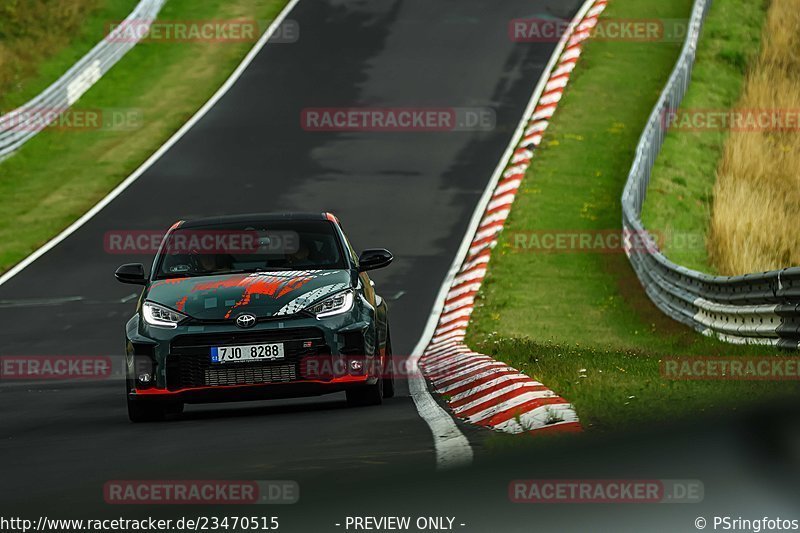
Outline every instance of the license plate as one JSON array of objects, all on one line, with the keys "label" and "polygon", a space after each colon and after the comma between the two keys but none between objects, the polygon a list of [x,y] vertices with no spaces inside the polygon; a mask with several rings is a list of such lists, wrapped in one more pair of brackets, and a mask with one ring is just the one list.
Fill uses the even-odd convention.
[{"label": "license plate", "polygon": [[269,344],[244,345],[234,346],[211,347],[211,363],[231,363],[279,360],[284,358],[284,343],[273,343]]}]

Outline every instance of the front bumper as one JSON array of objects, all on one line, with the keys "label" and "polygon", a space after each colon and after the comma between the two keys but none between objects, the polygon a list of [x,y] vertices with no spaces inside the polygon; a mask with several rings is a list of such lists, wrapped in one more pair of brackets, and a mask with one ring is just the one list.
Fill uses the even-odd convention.
[{"label": "front bumper", "polygon": [[[375,383],[379,376],[376,363],[380,355],[374,321],[368,316],[348,313],[322,320],[304,316],[287,319],[261,322],[249,329],[218,323],[181,325],[174,329],[152,327],[141,323],[138,314],[127,324],[126,370],[129,399],[140,401],[164,399],[194,403],[281,398],[326,394]],[[277,361],[264,361],[228,364],[214,364],[210,362],[210,347],[215,346],[265,343],[282,342],[285,347],[285,358]],[[361,361],[361,371],[352,371],[351,360]],[[145,375],[151,378],[145,382],[140,378]]]},{"label": "front bumper", "polygon": [[151,401],[175,401],[187,403],[207,403],[264,400],[316,396],[344,391],[351,388],[365,386],[376,380],[365,377],[358,378],[354,377],[349,379],[339,379],[328,382],[316,381],[300,381],[280,383],[227,386],[201,387],[174,391],[156,388],[142,389],[134,389],[128,392],[128,396],[131,400],[144,402]]}]

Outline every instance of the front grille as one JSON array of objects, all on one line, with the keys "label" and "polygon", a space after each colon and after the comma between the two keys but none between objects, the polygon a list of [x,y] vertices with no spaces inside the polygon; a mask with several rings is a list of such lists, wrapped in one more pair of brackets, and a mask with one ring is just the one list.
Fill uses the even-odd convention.
[{"label": "front grille", "polygon": [[241,368],[245,364],[241,363],[224,367],[219,364],[220,368],[207,368],[204,372],[205,385],[210,386],[289,382],[296,380],[297,372],[296,365],[290,364],[267,365],[263,364]]},{"label": "front grille", "polygon": [[[166,367],[167,381],[167,388],[171,390],[196,387],[274,383],[280,383],[297,380],[299,363],[302,358],[331,352],[326,345],[322,332],[315,328],[296,328],[259,331],[182,335],[173,340]],[[220,364],[210,363],[211,347],[267,343],[280,342],[284,343],[284,358],[276,361],[260,361]]]}]

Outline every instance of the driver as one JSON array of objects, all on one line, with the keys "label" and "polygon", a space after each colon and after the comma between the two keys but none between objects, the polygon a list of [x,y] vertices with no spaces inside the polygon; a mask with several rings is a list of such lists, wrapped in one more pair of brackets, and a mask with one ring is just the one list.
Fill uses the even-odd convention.
[{"label": "driver", "polygon": [[219,254],[204,254],[194,250],[190,253],[194,259],[195,268],[198,272],[211,273],[225,273],[231,271],[231,266],[225,262]]},{"label": "driver", "polygon": [[310,249],[307,243],[301,240],[299,243],[298,248],[295,252],[286,255],[286,263],[291,266],[308,266],[309,261]]}]

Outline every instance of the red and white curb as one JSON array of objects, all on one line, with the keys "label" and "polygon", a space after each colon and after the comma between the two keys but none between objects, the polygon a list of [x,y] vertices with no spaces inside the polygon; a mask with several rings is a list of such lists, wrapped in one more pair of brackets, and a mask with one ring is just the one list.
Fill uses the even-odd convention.
[{"label": "red and white curb", "polygon": [[586,10],[582,19],[571,24],[563,38],[562,50],[527,121],[520,140],[513,151],[485,209],[471,241],[465,258],[450,285],[433,334],[419,361],[419,367],[432,385],[434,391],[442,395],[454,415],[467,422],[508,433],[555,431],[581,431],[581,426],[573,406],[550,389],[513,368],[488,356],[471,351],[463,342],[477,293],[486,274],[491,252],[504,225],[519,187],[581,54],[583,45],[607,4],[607,0],[597,0]]}]

